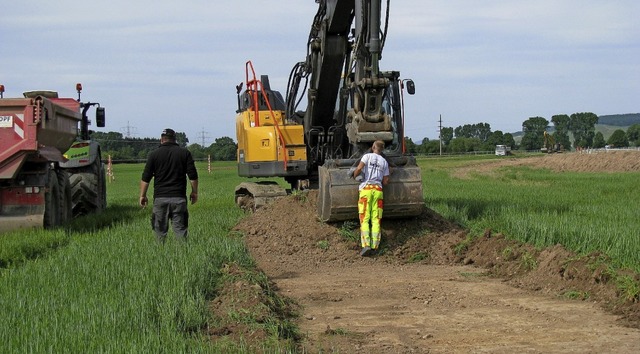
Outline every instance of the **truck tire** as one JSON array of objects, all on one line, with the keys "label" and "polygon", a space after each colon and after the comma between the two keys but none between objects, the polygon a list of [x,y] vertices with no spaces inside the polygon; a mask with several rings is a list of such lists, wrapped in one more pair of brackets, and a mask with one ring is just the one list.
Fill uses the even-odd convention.
[{"label": "truck tire", "polygon": [[63,224],[72,218],[72,195],[71,188],[69,180],[69,176],[67,172],[63,170],[57,170],[57,177],[60,190],[60,202],[59,206],[60,214],[60,223]]},{"label": "truck tire", "polygon": [[105,165],[102,163],[100,164],[99,183],[100,189],[99,193],[100,203],[100,211],[102,211],[106,209],[107,205],[107,195],[106,191],[107,189],[106,184],[107,178]]},{"label": "truck tire", "polygon": [[72,200],[72,212],[74,217],[103,211],[106,206],[106,186],[105,182],[104,169],[100,160],[96,159],[94,163],[81,172],[75,173],[70,176],[70,181]]},{"label": "truck tire", "polygon": [[44,228],[52,228],[60,225],[60,190],[57,175],[54,170],[50,170],[49,169],[45,195],[45,207],[43,224]]},{"label": "truck tire", "polygon": [[72,194],[72,212],[74,217],[85,215],[98,211],[100,206],[98,198],[98,184],[97,175],[90,173],[83,172],[72,174],[70,178],[70,183]]}]

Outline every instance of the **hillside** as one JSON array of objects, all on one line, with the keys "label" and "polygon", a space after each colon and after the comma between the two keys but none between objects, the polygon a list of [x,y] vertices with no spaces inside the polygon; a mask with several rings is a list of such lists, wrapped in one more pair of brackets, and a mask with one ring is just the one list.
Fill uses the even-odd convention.
[{"label": "hillside", "polygon": [[627,114],[605,115],[599,116],[598,120],[598,124],[605,125],[620,127],[627,127],[634,124],[640,124],[640,113],[629,113]]}]

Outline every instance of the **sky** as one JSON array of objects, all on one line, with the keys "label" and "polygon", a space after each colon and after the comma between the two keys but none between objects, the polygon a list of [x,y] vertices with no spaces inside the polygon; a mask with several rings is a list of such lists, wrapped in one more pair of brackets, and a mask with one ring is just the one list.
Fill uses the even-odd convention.
[{"label": "sky", "polygon": [[[93,129],[104,132],[115,131],[135,138],[158,137],[164,127],[185,132],[190,142],[208,146],[221,136],[235,138],[236,85],[245,80],[246,62],[251,61],[258,75],[269,74],[272,89],[285,93],[289,73],[296,63],[305,59],[308,34],[317,6],[314,0],[244,1],[170,0],[37,1],[5,1],[0,12],[0,83],[5,86],[4,97],[21,97],[23,91],[43,89],[58,91],[60,96],[76,98],[75,83],[83,84],[82,101],[98,102],[106,108],[107,127]],[[640,4],[638,0],[553,0],[525,1],[498,0],[393,0],[390,4],[389,30],[380,66],[382,70],[396,70],[416,83],[416,95],[405,97],[406,134],[415,142],[438,138],[440,119],[443,127],[458,127],[466,124],[489,123],[492,131],[517,132],[529,117],[540,116],[550,120],[553,115],[587,112],[603,115],[640,112]]]}]

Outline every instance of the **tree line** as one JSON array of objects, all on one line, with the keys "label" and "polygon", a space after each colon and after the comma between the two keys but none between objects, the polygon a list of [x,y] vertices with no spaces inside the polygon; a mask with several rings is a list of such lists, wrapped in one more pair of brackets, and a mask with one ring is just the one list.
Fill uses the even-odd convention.
[{"label": "tree line", "polygon": [[[602,148],[607,145],[614,147],[640,146],[640,124],[632,124],[627,130],[617,129],[606,141],[602,132],[596,132],[595,126],[598,122],[598,116],[590,111],[568,115],[562,114],[552,116],[550,121],[540,116],[532,117],[524,121],[522,125],[523,136],[518,145],[513,134],[503,132],[499,130],[493,131],[488,123],[467,124],[456,127],[441,127],[440,139],[432,140],[425,138],[418,144],[410,138],[405,138],[405,145],[408,153],[417,154],[460,153],[483,151],[493,151],[496,145],[507,145],[513,150],[539,150],[547,144],[546,138],[562,149],[566,150],[586,148]],[[159,138],[129,138],[118,132],[92,132],[92,139],[97,140],[101,145],[104,159],[109,156],[115,161],[144,161],[148,154],[160,144]],[[208,146],[197,144],[189,144],[189,140],[184,132],[176,132],[176,140],[179,145],[188,148],[196,160],[232,161],[236,159],[237,145],[231,137],[216,138],[214,142]]]},{"label": "tree line", "polygon": [[410,138],[406,138],[405,144],[408,152],[418,154],[435,154],[441,151],[447,153],[464,153],[482,151],[493,151],[496,145],[507,145],[513,150],[522,150],[526,151],[539,150],[551,143],[560,149],[565,150],[589,148],[618,147],[640,146],[640,124],[633,124],[626,130],[617,128],[607,140],[602,133],[596,131],[595,126],[598,122],[598,116],[590,112],[582,112],[569,115],[561,114],[552,116],[550,121],[541,116],[531,117],[522,123],[522,137],[517,144],[513,134],[500,131],[492,131],[489,123],[468,124],[454,128],[450,127],[442,127],[440,133],[440,139],[432,140],[424,138],[420,144],[414,143]]},{"label": "tree line", "polygon": [[[146,160],[148,154],[160,145],[160,138],[137,138],[125,137],[122,133],[116,132],[93,132],[91,138],[100,143],[102,151],[102,158],[106,159],[109,155],[113,161],[129,162],[138,162]],[[231,138],[227,137],[218,138],[206,148],[198,144],[189,144],[189,140],[184,132],[176,132],[176,141],[180,146],[185,147],[190,150],[195,160],[206,160],[210,158],[215,161],[232,161],[236,159],[237,144]]]},{"label": "tree line", "polygon": [[489,151],[494,150],[496,145],[506,145],[514,148],[516,145],[515,139],[511,133],[504,133],[499,130],[492,132],[489,123],[479,123],[475,124],[468,124],[454,128],[450,127],[442,127],[440,133],[440,139],[434,140],[430,140],[425,137],[419,145],[415,143],[409,138],[405,138],[405,144],[407,152],[418,154],[435,154],[440,152],[453,153],[463,153],[477,151]]},{"label": "tree line", "polygon": [[[552,116],[551,122],[542,117],[531,117],[523,123],[523,130],[524,134],[520,144],[520,149],[527,150],[534,150],[546,145],[545,138],[545,132],[552,137],[549,139],[563,149],[603,148],[607,145],[614,147],[628,147],[632,145],[638,146],[640,139],[640,124],[631,125],[627,130],[619,129],[615,130],[611,136],[606,141],[602,132],[596,132],[595,126],[598,122],[598,116],[590,112],[582,112],[569,115],[563,114]],[[550,123],[553,123],[553,129],[550,129]],[[570,133],[573,138],[573,140],[570,139]]]}]

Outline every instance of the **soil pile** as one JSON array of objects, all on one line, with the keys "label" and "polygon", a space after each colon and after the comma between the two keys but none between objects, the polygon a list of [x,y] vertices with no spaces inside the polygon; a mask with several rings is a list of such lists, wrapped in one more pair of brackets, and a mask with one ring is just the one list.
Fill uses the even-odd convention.
[{"label": "soil pile", "polygon": [[555,153],[539,156],[524,158],[507,158],[493,162],[481,162],[460,168],[456,172],[456,177],[464,177],[471,173],[489,174],[499,167],[510,166],[528,166],[534,168],[544,168],[560,172],[564,171],[583,172],[607,172],[611,173],[620,172],[635,172],[640,171],[640,150],[594,150],[590,152]]}]

